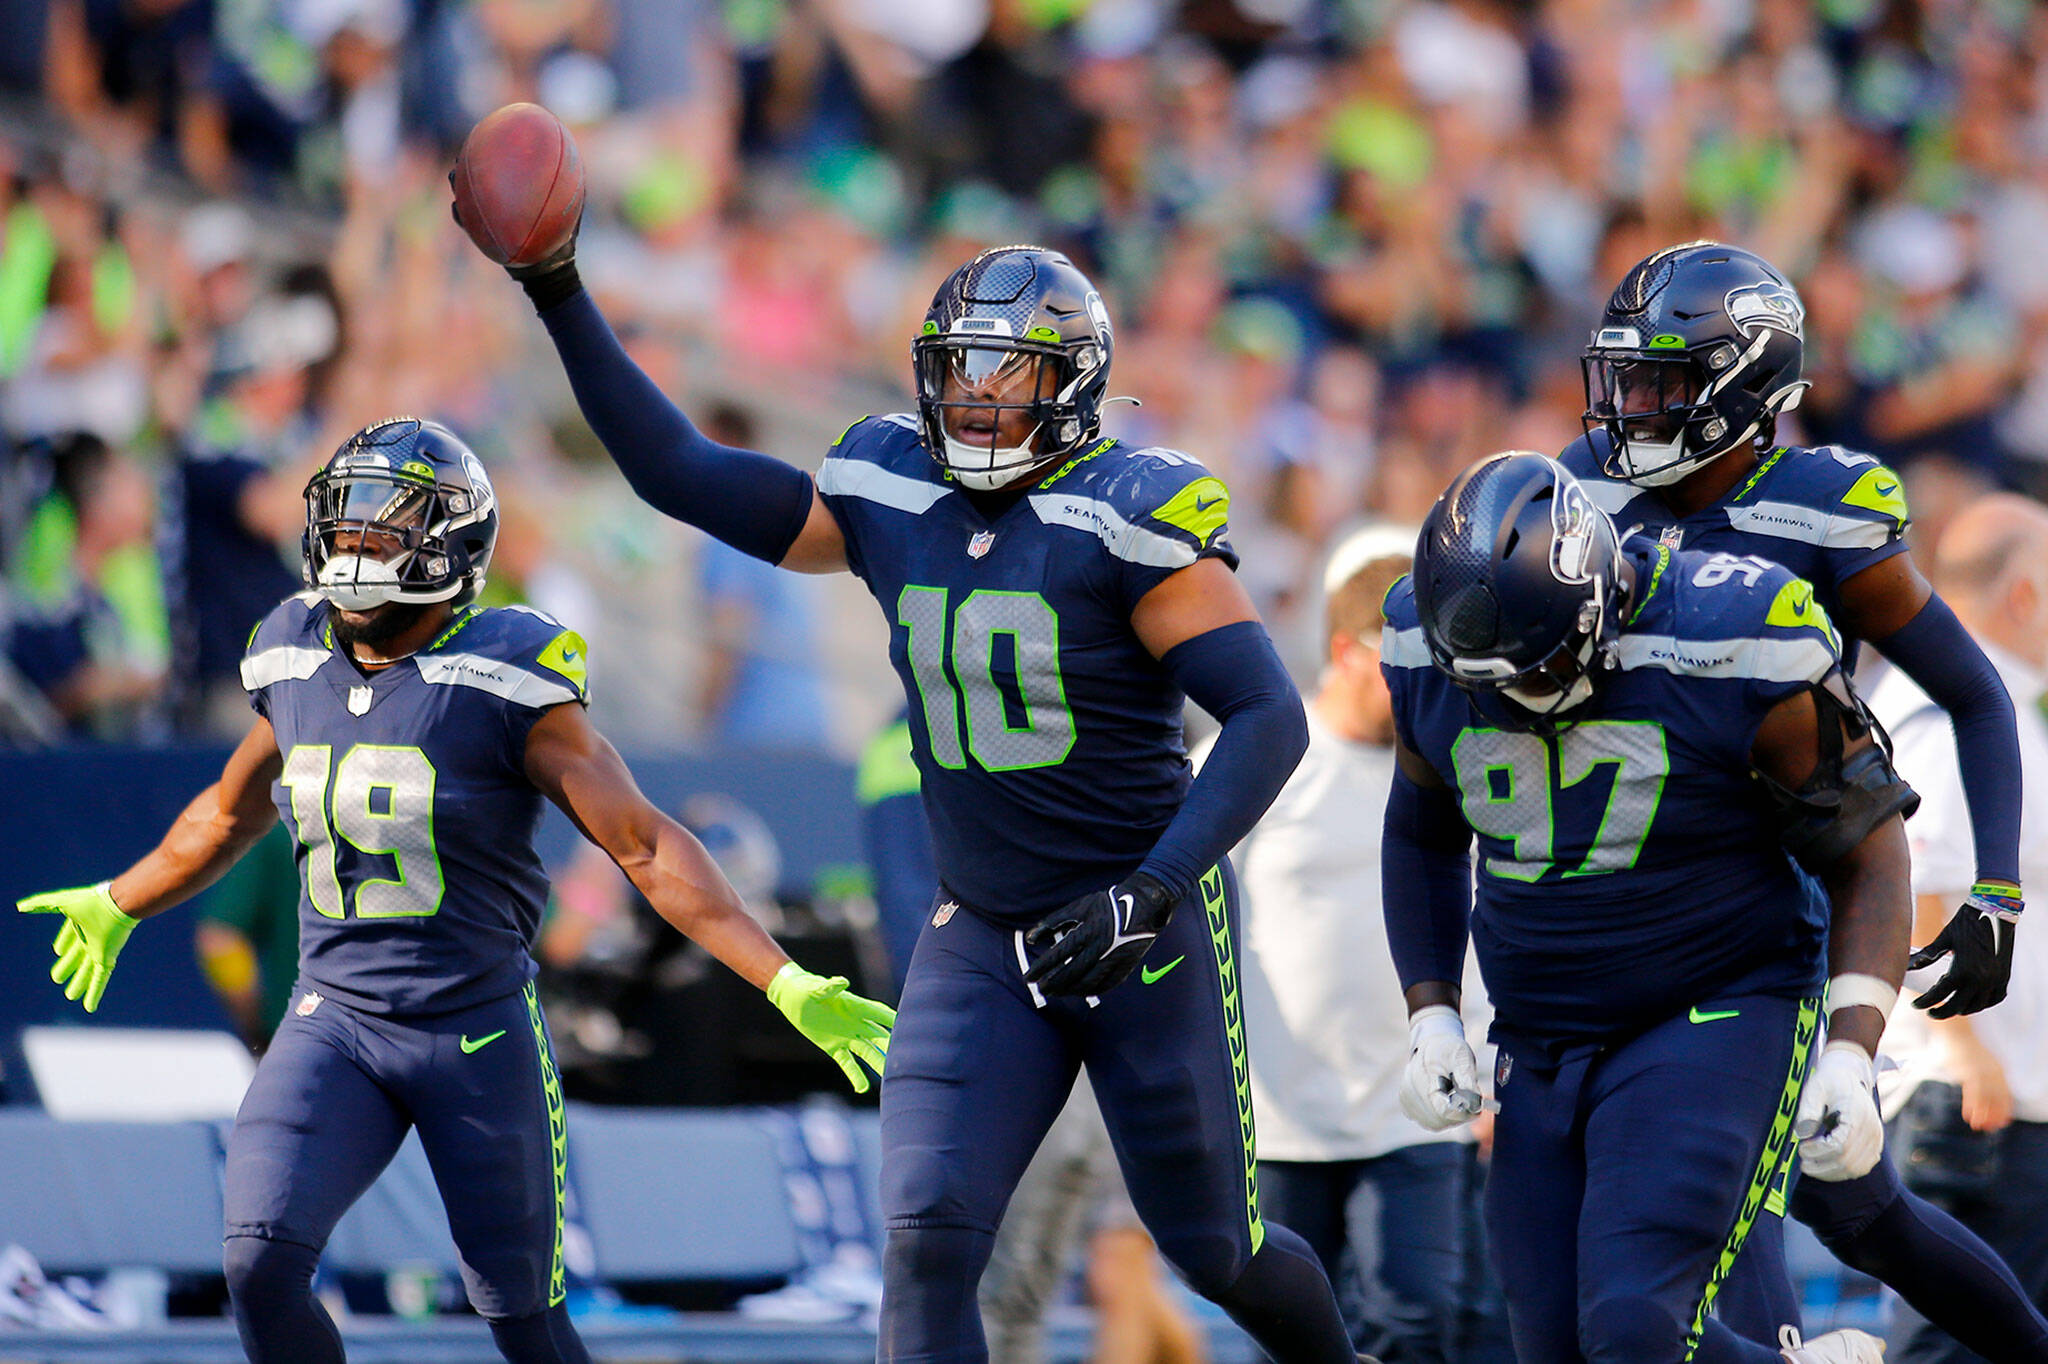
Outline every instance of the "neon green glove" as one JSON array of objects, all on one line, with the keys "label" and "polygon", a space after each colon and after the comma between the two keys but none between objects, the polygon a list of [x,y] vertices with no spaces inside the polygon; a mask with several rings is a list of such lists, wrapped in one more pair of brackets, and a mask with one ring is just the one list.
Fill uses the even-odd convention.
[{"label": "neon green glove", "polygon": [[41,893],[16,901],[19,913],[60,913],[66,919],[53,944],[58,959],[51,971],[52,981],[65,986],[66,999],[81,1000],[87,1012],[97,1011],[119,954],[138,921],[120,910],[111,897],[108,881],[94,885]]},{"label": "neon green glove", "polygon": [[848,1078],[857,1093],[867,1093],[871,1083],[857,1062],[865,1062],[878,1076],[882,1073],[895,1011],[887,1005],[848,992],[849,980],[842,976],[822,977],[804,969],[792,961],[780,968],[767,987],[767,996],[801,1034],[833,1058]]}]

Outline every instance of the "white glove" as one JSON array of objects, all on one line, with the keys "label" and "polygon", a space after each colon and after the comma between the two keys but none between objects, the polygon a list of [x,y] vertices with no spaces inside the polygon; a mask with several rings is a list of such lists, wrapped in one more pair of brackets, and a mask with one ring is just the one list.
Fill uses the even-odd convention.
[{"label": "white glove", "polygon": [[1441,1131],[1474,1120],[1481,1108],[1475,1055],[1466,1040],[1459,1012],[1443,1004],[1422,1008],[1410,1017],[1411,1052],[1406,1066],[1400,1093],[1401,1108],[1410,1118],[1429,1131]]},{"label": "white glove", "polygon": [[1874,1091],[1875,1079],[1872,1059],[1862,1046],[1849,1040],[1829,1041],[1804,1084],[1793,1130],[1800,1140],[1799,1155],[1803,1173],[1824,1181],[1835,1182],[1856,1178],[1872,1170],[1883,1152],[1884,1130]]}]

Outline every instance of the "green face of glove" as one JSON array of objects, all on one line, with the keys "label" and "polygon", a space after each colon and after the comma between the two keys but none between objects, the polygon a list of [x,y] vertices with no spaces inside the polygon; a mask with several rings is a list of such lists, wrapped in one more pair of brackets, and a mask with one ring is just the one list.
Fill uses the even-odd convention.
[{"label": "green face of glove", "polygon": [[118,956],[138,921],[118,909],[109,892],[109,882],[95,885],[41,893],[16,901],[19,913],[53,913],[63,915],[66,921],[53,942],[57,960],[51,971],[52,980],[64,986],[67,999],[81,1000],[88,1013],[97,1011]]},{"label": "green face of glove", "polygon": [[800,1033],[826,1053],[838,1064],[857,1093],[867,1093],[871,1083],[859,1063],[863,1062],[878,1075],[882,1073],[895,1011],[886,1005],[848,992],[847,977],[820,977],[791,962],[784,965],[768,984],[766,995]]}]

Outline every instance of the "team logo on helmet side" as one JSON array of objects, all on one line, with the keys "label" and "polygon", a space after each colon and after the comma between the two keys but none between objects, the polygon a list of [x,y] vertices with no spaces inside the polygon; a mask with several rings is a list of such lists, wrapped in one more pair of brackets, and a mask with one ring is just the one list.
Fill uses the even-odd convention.
[{"label": "team logo on helmet side", "polygon": [[1765,281],[1729,291],[1723,304],[1730,318],[1745,335],[1753,336],[1759,328],[1773,328],[1803,341],[1803,307],[1795,291],[1786,285],[1775,281]]},{"label": "team logo on helmet side", "polygon": [[1568,477],[1559,479],[1551,510],[1553,534],[1550,559],[1552,573],[1562,584],[1581,585],[1592,581],[1595,551],[1605,542],[1598,535],[1598,523],[1606,518],[1578,482]]}]

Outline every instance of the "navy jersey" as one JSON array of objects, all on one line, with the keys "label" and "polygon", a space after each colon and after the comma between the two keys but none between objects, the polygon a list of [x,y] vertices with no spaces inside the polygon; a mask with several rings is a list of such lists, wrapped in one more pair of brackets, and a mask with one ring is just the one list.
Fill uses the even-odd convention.
[{"label": "navy jersey", "polygon": [[1471,935],[1502,1037],[1555,1045],[1623,1038],[1698,1001],[1748,992],[1802,997],[1821,986],[1828,905],[1821,886],[1798,869],[1780,845],[1780,823],[1752,769],[1750,749],[1763,716],[1775,703],[1831,674],[1839,665],[1838,641],[1810,586],[1781,567],[1725,556],[1679,552],[1635,538],[1624,548],[1637,573],[1637,600],[1620,636],[1618,662],[1575,723],[1553,738],[1500,727],[1430,662],[1409,579],[1396,584],[1387,601],[1383,656],[1400,736],[1457,792],[1480,849]]},{"label": "navy jersey", "polygon": [[464,609],[429,647],[372,675],[360,672],[335,644],[328,605],[313,593],[302,593],[281,603],[257,626],[242,665],[242,684],[274,730],[285,767],[272,795],[295,840],[301,880],[300,971],[303,979],[355,1008],[382,1014],[428,1014],[468,1007],[519,989],[534,973],[530,950],[542,917],[549,885],[533,844],[542,798],[523,770],[526,739],[535,721],[551,706],[586,700],[584,641],[552,619],[526,608]]},{"label": "navy jersey", "polygon": [[1606,476],[1599,467],[1609,439],[1603,430],[1571,443],[1559,459],[1624,533],[1633,530],[1675,548],[1755,556],[1784,566],[1811,583],[1825,610],[1839,619],[1841,583],[1864,569],[1906,550],[1905,534],[1910,518],[1899,477],[1874,457],[1835,446],[1812,448],[1779,446],[1763,457],[1754,471],[1720,499],[1688,517],[1676,518],[1654,488],[1641,488]]},{"label": "navy jersey", "polygon": [[1136,637],[1129,620],[1138,599],[1172,573],[1212,555],[1236,565],[1227,537],[1228,494],[1223,484],[1185,454],[1104,440],[1007,500],[990,520],[924,451],[914,416],[865,417],[840,436],[820,469],[817,484],[844,534],[850,566],[872,591],[891,627],[890,655],[908,697],[912,741],[941,880],[964,903],[1001,921],[1023,924],[1136,868],[1173,817],[1190,781],[1182,737],[1183,694]]}]

